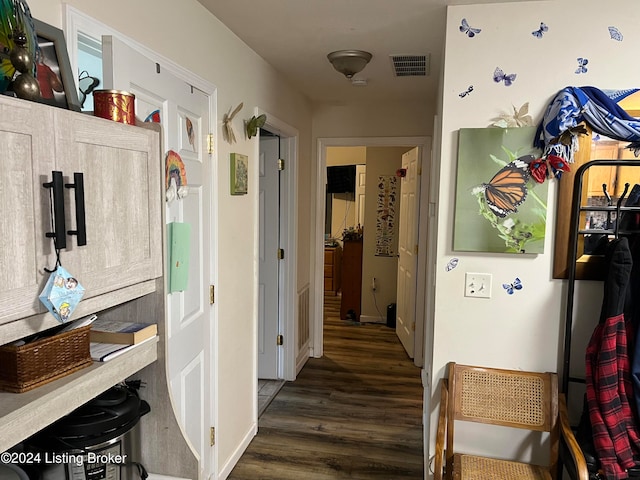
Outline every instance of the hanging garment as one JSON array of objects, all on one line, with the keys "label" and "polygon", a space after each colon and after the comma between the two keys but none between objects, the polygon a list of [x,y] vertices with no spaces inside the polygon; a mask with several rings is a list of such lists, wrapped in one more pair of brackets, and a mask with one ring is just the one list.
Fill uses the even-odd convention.
[{"label": "hanging garment", "polygon": [[626,295],[633,263],[627,237],[611,241],[607,251],[608,270],[604,288],[604,295],[600,322],[595,329],[587,348],[586,357],[586,392],[590,419],[593,431],[593,441],[601,466],[608,480],[619,480],[628,478],[627,469],[636,465],[636,457],[640,452],[640,434],[637,429],[634,413],[631,405],[635,405],[628,348],[628,338],[633,338],[631,321],[625,321],[624,310]]},{"label": "hanging garment", "polygon": [[635,93],[639,89],[615,90],[601,90],[595,87],[567,87],[559,91],[547,108],[542,121],[536,133],[535,146],[543,150],[543,156],[554,155],[559,156],[569,163],[573,163],[573,155],[577,148],[577,129],[579,124],[584,121],[597,133],[618,140],[631,142],[629,147],[638,153],[640,149],[640,121],[631,116],[617,104],[628,95]]}]

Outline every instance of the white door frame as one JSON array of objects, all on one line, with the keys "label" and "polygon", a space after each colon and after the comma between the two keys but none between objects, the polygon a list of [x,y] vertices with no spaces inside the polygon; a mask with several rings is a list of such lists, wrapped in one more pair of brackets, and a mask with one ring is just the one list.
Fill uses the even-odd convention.
[{"label": "white door frame", "polygon": [[[297,199],[298,192],[297,183],[298,143],[299,131],[260,108],[256,108],[254,115],[266,114],[264,129],[280,136],[280,156],[285,162],[285,167],[281,175],[280,212],[280,248],[284,249],[284,260],[280,261],[279,280],[279,322],[284,341],[283,345],[279,351],[278,366],[278,377],[291,382],[296,379],[297,336],[296,312],[297,292]],[[257,249],[259,245],[259,232],[256,228],[256,259],[260,257]],[[255,158],[259,158],[259,142],[255,142]],[[259,207],[259,199],[256,195],[255,202],[255,212]],[[258,348],[256,333],[255,344],[255,352]],[[257,354],[256,356],[256,373],[257,371]]]},{"label": "white door frame", "polygon": [[[318,138],[317,149],[317,167],[315,181],[316,196],[315,229],[311,239],[311,250],[313,254],[313,267],[312,314],[313,356],[319,359],[323,354],[323,312],[324,290],[324,236],[325,214],[326,158],[327,147],[361,146],[370,147],[419,147],[421,158],[422,172],[430,172],[431,148],[431,138],[424,136],[416,137],[380,137]],[[419,248],[416,292],[425,292],[427,241],[423,231],[422,224],[426,218],[427,202],[429,195],[429,188],[428,175],[421,175],[421,205],[420,212],[418,244]],[[423,341],[425,329],[425,305],[423,296],[416,296],[416,339],[420,339],[416,344],[414,362],[417,366],[423,366],[425,347]]]},{"label": "white door frame", "polygon": [[[116,37],[125,42],[133,49],[162,65],[174,76],[197,88],[209,96],[209,110],[210,114],[209,123],[214,145],[218,145],[217,132],[217,86],[127,36],[71,6],[63,3],[63,25],[68,51],[73,73],[78,71],[77,61],[78,57],[76,39],[79,32],[90,33],[99,38],[103,35],[110,35]],[[211,317],[209,321],[210,329],[210,337],[206,343],[211,346],[209,367],[214,379],[210,384],[208,395],[212,400],[210,415],[213,426],[218,426],[218,399],[219,385],[218,362],[218,313],[217,304],[213,304]],[[217,239],[219,226],[218,221],[218,206],[215,193],[211,197],[210,213],[211,217],[211,226],[210,239]],[[218,285],[218,246],[216,241],[214,247],[211,251],[210,270],[211,274],[210,285]],[[210,180],[212,185],[218,185],[218,160],[217,149],[213,149],[213,153],[209,155],[212,163]],[[214,446],[210,463],[211,467],[210,478],[218,478],[219,465],[218,460],[218,448]]]}]

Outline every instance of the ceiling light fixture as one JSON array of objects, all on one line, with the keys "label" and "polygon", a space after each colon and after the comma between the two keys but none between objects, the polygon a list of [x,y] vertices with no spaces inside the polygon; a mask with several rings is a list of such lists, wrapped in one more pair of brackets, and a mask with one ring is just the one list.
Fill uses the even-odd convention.
[{"label": "ceiling light fixture", "polygon": [[327,57],[336,70],[344,75],[349,79],[364,69],[364,68],[372,58],[372,54],[368,52],[359,50],[340,50],[329,53]]}]

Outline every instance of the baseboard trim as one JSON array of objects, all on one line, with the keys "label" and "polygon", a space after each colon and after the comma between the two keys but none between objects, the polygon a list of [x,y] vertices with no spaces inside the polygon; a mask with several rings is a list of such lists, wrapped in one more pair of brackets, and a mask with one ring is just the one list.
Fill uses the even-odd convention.
[{"label": "baseboard trim", "polygon": [[225,464],[219,471],[218,480],[225,480],[230,474],[233,469],[236,465],[254,437],[257,433],[258,425],[256,421],[249,429],[238,446]]},{"label": "baseboard trim", "polygon": [[360,318],[360,322],[365,323],[375,323],[386,324],[386,319],[383,319],[378,316],[361,315]]}]

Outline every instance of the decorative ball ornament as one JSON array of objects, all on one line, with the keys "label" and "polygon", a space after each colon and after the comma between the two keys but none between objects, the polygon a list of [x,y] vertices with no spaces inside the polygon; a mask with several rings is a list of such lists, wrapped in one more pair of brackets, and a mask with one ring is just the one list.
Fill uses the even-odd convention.
[{"label": "decorative ball ornament", "polygon": [[33,71],[34,63],[33,56],[26,47],[26,35],[21,32],[15,32],[14,37],[15,47],[10,51],[9,56],[11,62],[18,72],[23,73]]},{"label": "decorative ball ornament", "polygon": [[[12,82],[18,73],[28,73],[34,77],[36,76],[35,55],[38,45],[37,36],[33,19],[26,0],[0,0],[0,94],[12,88]],[[24,57],[24,51],[15,47],[24,47],[31,58]]]},{"label": "decorative ball ornament", "polygon": [[39,99],[41,95],[39,84],[35,77],[29,73],[23,73],[18,75],[11,84],[12,89],[19,98],[33,101]]},{"label": "decorative ball ornament", "polygon": [[41,93],[38,81],[32,73],[34,65],[33,56],[25,46],[27,42],[26,35],[22,32],[14,32],[13,38],[15,45],[9,53],[9,57],[18,74],[11,83],[11,88],[19,98],[30,100],[36,100],[41,97]]},{"label": "decorative ball ornament", "polygon": [[28,50],[24,47],[15,46],[10,53],[10,60],[13,65],[18,72],[22,73],[29,72],[33,67],[33,59],[31,55]]}]

